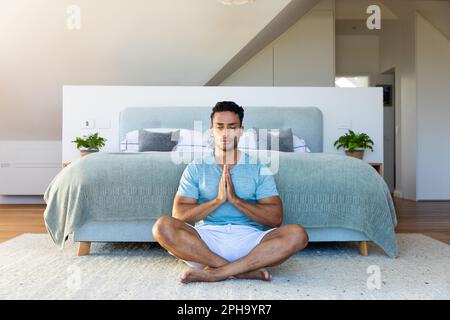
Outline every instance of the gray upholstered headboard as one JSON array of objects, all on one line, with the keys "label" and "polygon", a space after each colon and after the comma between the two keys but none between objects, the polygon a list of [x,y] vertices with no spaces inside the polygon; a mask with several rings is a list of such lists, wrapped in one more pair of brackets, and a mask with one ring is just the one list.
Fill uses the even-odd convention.
[{"label": "gray upholstered headboard", "polygon": [[[323,152],[323,126],[322,113],[317,107],[244,107],[245,111],[243,123],[245,128],[257,127],[260,128],[292,128],[294,134],[304,139],[312,152]],[[210,127],[210,121],[211,107],[132,107],[124,109],[120,114],[119,119],[119,141],[123,140],[127,132],[142,128],[156,128],[160,127],[194,129],[194,121],[203,121],[203,132]]]}]

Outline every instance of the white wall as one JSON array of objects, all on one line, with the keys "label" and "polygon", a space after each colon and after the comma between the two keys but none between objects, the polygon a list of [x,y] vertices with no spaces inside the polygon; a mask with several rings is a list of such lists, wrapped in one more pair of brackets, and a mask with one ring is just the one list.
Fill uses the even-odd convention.
[{"label": "white wall", "polygon": [[[382,92],[380,88],[353,88],[349,89],[335,88],[293,87],[143,87],[118,86],[65,86],[63,92],[63,162],[69,162],[79,157],[79,153],[71,142],[76,136],[97,131],[108,140],[107,145],[102,151],[111,152],[118,151],[118,118],[120,111],[127,107],[172,106],[195,106],[211,108],[217,101],[226,100],[233,100],[243,106],[316,106],[323,112],[324,124],[324,152],[343,154],[343,151],[336,151],[333,146],[334,141],[341,135],[347,132],[346,128],[340,130],[341,126],[350,128],[357,131],[363,131],[371,136],[375,144],[374,152],[367,152],[365,159],[370,162],[383,162],[383,131]],[[95,121],[111,121],[111,129],[81,129],[81,123],[82,119],[91,119]]]},{"label": "white wall", "polygon": [[274,86],[274,49],[272,46],[268,46],[256,55],[226,79],[220,86]]},{"label": "white wall", "polygon": [[416,162],[417,156],[417,132],[416,128],[417,120],[417,99],[415,53],[416,40],[415,39],[415,19],[414,15],[410,15],[401,21],[400,27],[401,31],[401,51],[399,64],[400,74],[399,74],[401,86],[400,94],[401,106],[401,113],[400,126],[402,143],[401,144],[402,163],[400,168],[401,172],[401,190],[403,198],[417,200],[416,193],[416,174],[417,166]]},{"label": "white wall", "polygon": [[417,29],[417,200],[450,200],[450,41],[429,22],[418,14],[416,19]]},{"label": "white wall", "polygon": [[370,75],[379,73],[379,37],[376,35],[353,35],[336,35],[336,71],[337,75],[352,73],[365,73]]},{"label": "white wall", "polygon": [[449,40],[419,13],[413,12],[402,17],[397,23],[390,25],[380,33],[380,65],[383,71],[394,68],[396,73],[396,124],[398,128],[397,139],[397,185],[399,194],[404,198],[414,200],[450,200],[450,144],[446,143],[446,139],[450,134],[450,47]]},{"label": "white wall", "polygon": [[415,15],[412,13],[402,17],[398,22],[392,22],[381,29],[380,40],[380,66],[382,72],[395,68],[395,72],[396,92],[395,96],[396,106],[396,152],[397,156],[396,163],[396,194],[404,199],[416,200],[416,189],[417,133],[416,129],[417,115],[417,92],[416,84],[417,80],[416,71],[416,29]]},{"label": "white wall", "polygon": [[[137,0],[133,1],[115,0],[0,0],[0,140],[61,140],[62,88],[63,84],[82,85],[203,85],[244,46],[264,28],[290,1],[286,0],[268,0],[258,1],[246,6],[226,6],[215,0]],[[81,20],[80,29],[71,30],[66,26],[70,16],[66,11],[70,5],[80,6]]]},{"label": "white wall", "polygon": [[402,38],[399,21],[392,21],[388,24],[385,23],[380,33],[379,49],[380,55],[380,72],[385,72],[393,69],[395,73],[395,89],[394,93],[395,107],[395,153],[396,157],[395,162],[395,171],[396,189],[393,194],[397,196],[402,196],[402,186],[404,185],[402,177],[402,147],[401,112],[402,108],[401,99],[401,74],[402,70],[401,66],[402,60],[400,60]]},{"label": "white wall", "polygon": [[336,74],[338,75],[365,74],[370,76],[370,86],[374,86],[378,84],[393,84],[394,76],[387,74],[381,74],[380,69],[380,37],[377,35],[356,35],[340,35],[336,36]]},{"label": "white wall", "polygon": [[221,85],[226,86],[324,86],[334,86],[335,64],[334,44],[335,38],[333,5],[333,1],[324,0],[315,7],[284,33],[224,81]]}]

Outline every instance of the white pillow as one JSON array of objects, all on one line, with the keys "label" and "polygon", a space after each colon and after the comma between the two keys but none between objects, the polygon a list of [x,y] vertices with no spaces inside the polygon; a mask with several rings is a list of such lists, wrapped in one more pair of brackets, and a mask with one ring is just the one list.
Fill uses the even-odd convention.
[{"label": "white pillow", "polygon": [[[180,136],[176,147],[190,146],[203,147],[208,146],[204,144],[203,134],[201,132],[188,129],[166,128],[146,128],[145,131],[155,132],[166,133],[171,131],[180,130]],[[127,133],[125,139],[121,142],[120,147],[121,152],[138,152],[138,142],[139,130],[134,130]]]},{"label": "white pillow", "polygon": [[239,141],[238,148],[241,149],[256,150],[257,148],[257,137],[256,132],[257,131],[251,129],[244,131],[244,132]]},{"label": "white pillow", "polygon": [[190,145],[178,146],[178,145],[172,150],[180,152],[205,152],[210,148],[207,146],[188,146]]},{"label": "white pillow", "polygon": [[[293,152],[311,152],[309,148],[308,148],[304,139],[300,138],[294,134],[293,135]],[[248,146],[248,149],[256,150],[257,148],[257,134],[255,130],[251,129],[249,129],[248,131],[247,129],[249,135],[253,135],[251,136],[253,137],[249,138],[251,142]]]},{"label": "white pillow", "polygon": [[[174,150],[186,152],[197,151],[201,151],[207,148],[211,148],[213,144],[212,138],[209,133],[202,134],[202,132],[186,129],[180,129],[180,138],[178,143]],[[248,150],[257,150],[257,135],[255,131],[250,129],[244,131],[239,142],[238,147],[239,149]],[[123,152],[138,152],[138,137],[139,129],[126,133],[126,138],[120,143],[120,150]],[[293,148],[294,152],[311,152],[307,146],[305,140],[293,134]],[[169,131],[179,130],[175,128],[148,128],[147,131],[158,132],[171,132]]]},{"label": "white pillow", "polygon": [[306,143],[304,139],[302,139],[295,135],[293,135],[293,148],[294,152],[311,152],[310,150],[306,145]]},{"label": "white pillow", "polygon": [[[238,148],[242,149],[255,150],[257,149],[257,134],[255,130],[251,129],[245,131],[239,142]],[[307,146],[305,140],[293,134],[293,152],[311,152],[309,148]]]}]

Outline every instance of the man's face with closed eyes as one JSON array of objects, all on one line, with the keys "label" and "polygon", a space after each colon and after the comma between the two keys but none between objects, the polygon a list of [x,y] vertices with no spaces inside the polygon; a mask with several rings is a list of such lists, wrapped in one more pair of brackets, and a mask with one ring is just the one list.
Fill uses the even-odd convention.
[{"label": "man's face with closed eyes", "polygon": [[210,129],[212,136],[213,134],[215,146],[220,148],[224,152],[230,151],[237,148],[239,140],[242,135],[244,127],[241,126],[238,114],[230,111],[225,111],[221,112],[216,112],[214,115],[211,128]]}]

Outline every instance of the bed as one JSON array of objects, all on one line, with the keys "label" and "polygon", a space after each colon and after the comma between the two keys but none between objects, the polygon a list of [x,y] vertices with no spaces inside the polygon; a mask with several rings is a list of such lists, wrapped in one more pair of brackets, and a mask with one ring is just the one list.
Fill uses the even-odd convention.
[{"label": "bed", "polygon": [[[306,140],[311,153],[300,153],[264,151],[279,160],[279,169],[274,177],[283,202],[284,214],[284,224],[298,223],[304,226],[311,242],[328,241],[347,241],[359,243],[360,254],[367,255],[367,245],[370,240],[380,247],[390,257],[398,257],[395,229],[397,223],[395,210],[389,190],[382,177],[364,161],[339,155],[322,153],[323,139],[322,112],[316,107],[249,107],[245,109],[244,126],[264,128],[292,128],[293,133]],[[74,241],[79,242],[78,256],[89,254],[92,242],[154,242],[151,230],[154,223],[161,215],[171,215],[172,204],[185,163],[173,161],[173,152],[121,153],[108,153],[100,152],[78,159],[59,173],[51,182],[44,195],[47,207],[43,215],[48,232],[57,246],[61,248],[72,232]],[[203,121],[203,131],[209,127],[211,109],[202,107],[142,107],[124,109],[119,116],[119,141],[123,140],[127,132],[141,128],[179,128],[192,129],[195,120]],[[199,153],[191,153],[189,157],[197,157]]]}]

